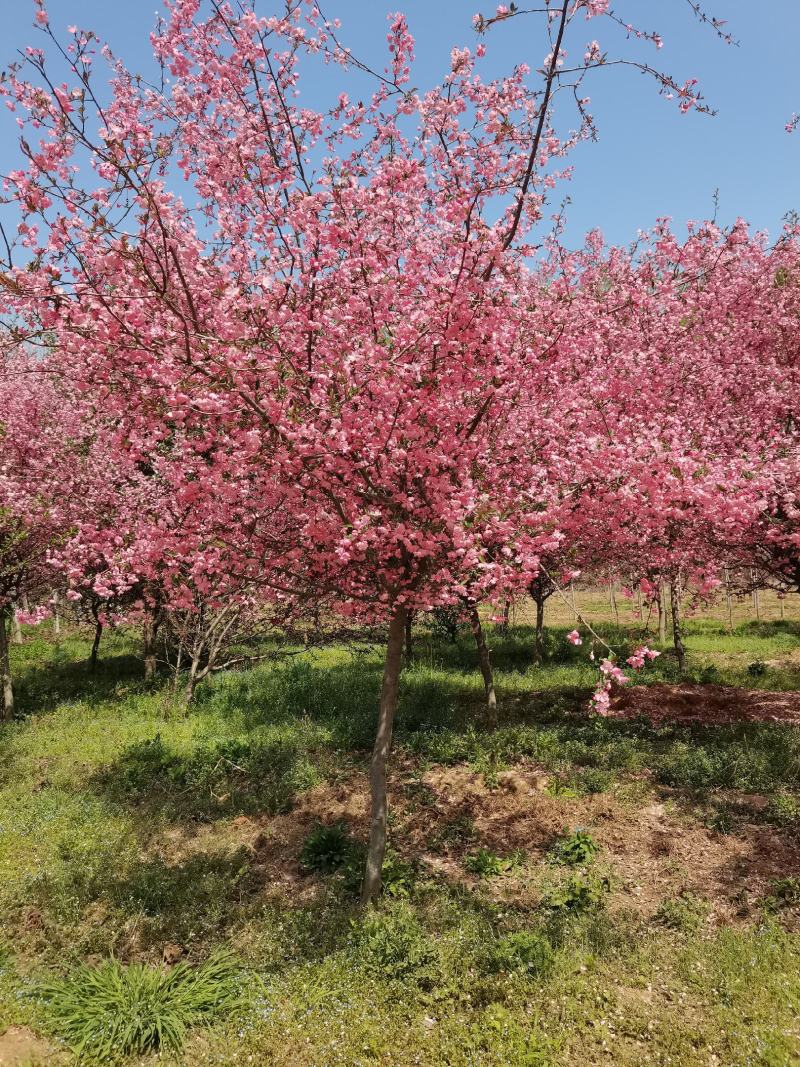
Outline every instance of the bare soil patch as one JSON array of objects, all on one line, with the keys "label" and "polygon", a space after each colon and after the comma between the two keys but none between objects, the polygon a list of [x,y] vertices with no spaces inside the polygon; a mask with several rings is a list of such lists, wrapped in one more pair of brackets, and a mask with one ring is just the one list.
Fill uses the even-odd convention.
[{"label": "bare soil patch", "polygon": [[[632,908],[649,919],[663,900],[688,892],[710,901],[712,923],[745,923],[753,917],[776,878],[800,877],[800,843],[792,832],[765,825],[754,818],[742,822],[736,834],[721,835],[688,815],[678,794],[666,788],[654,788],[642,807],[633,807],[612,792],[581,797],[549,795],[546,788],[550,777],[534,764],[523,764],[500,774],[499,784],[488,787],[482,775],[466,765],[429,767],[421,776],[410,766],[396,766],[390,777],[390,803],[394,816],[392,847],[431,876],[479,889],[490,897],[533,908],[541,901],[541,875],[550,849],[561,834],[583,826],[601,845],[598,861],[613,880],[612,907]],[[256,893],[277,894],[302,905],[315,898],[322,885],[320,877],[303,870],[298,861],[303,842],[315,822],[343,822],[355,837],[363,836],[368,810],[367,774],[354,771],[335,782],[323,783],[306,793],[292,812],[274,816],[242,817],[212,825],[180,843],[174,830],[168,848],[173,863],[191,853],[221,846],[245,848],[250,853]],[[482,847],[502,857],[520,849],[529,857],[524,869],[502,877],[482,879],[465,868],[465,857]]]},{"label": "bare soil patch", "polygon": [[612,715],[622,718],[646,717],[655,725],[693,723],[720,725],[742,722],[758,722],[800,726],[800,692],[778,692],[712,685],[683,683],[674,685],[660,684],[648,686],[635,686],[619,690],[612,700]]},{"label": "bare soil patch", "polygon": [[0,1035],[0,1067],[27,1067],[54,1063],[55,1052],[52,1046],[26,1027],[18,1026],[12,1026]]}]

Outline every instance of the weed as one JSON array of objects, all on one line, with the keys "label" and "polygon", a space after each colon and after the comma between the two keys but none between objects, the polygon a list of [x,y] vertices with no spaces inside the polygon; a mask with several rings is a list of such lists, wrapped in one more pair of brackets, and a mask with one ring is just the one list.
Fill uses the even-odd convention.
[{"label": "weed", "polygon": [[415,877],[415,870],[413,865],[406,862],[395,852],[391,849],[387,849],[383,862],[381,875],[382,887],[382,893],[389,898],[404,898],[409,896],[413,889]]},{"label": "weed", "polygon": [[551,861],[555,863],[573,866],[583,866],[591,862],[599,850],[599,846],[587,831],[576,829],[572,834],[566,835],[557,841],[550,852]]},{"label": "weed", "polygon": [[543,899],[543,907],[548,911],[578,914],[594,910],[604,906],[606,898],[612,889],[609,877],[574,875],[565,883],[550,890]]},{"label": "weed", "polygon": [[504,858],[483,847],[475,853],[466,856],[464,862],[466,867],[471,873],[484,877],[495,877],[507,874],[521,866],[525,861],[525,854],[520,850],[516,850]]},{"label": "weed", "polygon": [[81,966],[64,979],[39,988],[38,992],[54,1030],[79,1057],[102,1063],[112,1062],[122,1056],[141,1055],[154,1051],[180,1052],[189,1026],[208,1023],[230,1011],[241,997],[240,970],[230,956],[218,955],[197,968],[181,962],[169,970],[136,963],[126,967],[114,959],[95,967]]},{"label": "weed", "polygon": [[453,846],[458,846],[474,840],[476,832],[474,822],[468,815],[459,815],[444,824],[432,840],[431,847],[437,850],[446,849]]},{"label": "weed", "polygon": [[767,820],[779,826],[786,827],[800,821],[800,798],[793,794],[781,792],[770,798],[765,814]]},{"label": "weed", "polygon": [[520,973],[530,976],[545,974],[551,967],[553,960],[553,950],[548,940],[540,934],[528,931],[520,931],[499,937],[489,951],[486,961],[486,969],[491,973]]},{"label": "weed", "polygon": [[800,905],[800,879],[792,876],[772,881],[770,894],[764,902],[769,911],[778,911]]},{"label": "weed", "polygon": [[706,826],[711,830],[722,835],[728,835],[734,833],[737,823],[733,812],[729,806],[722,804],[716,807],[706,820]]},{"label": "weed", "polygon": [[519,1022],[507,1007],[493,1002],[485,1010],[479,1019],[469,1029],[463,1040],[464,1048],[470,1055],[468,1063],[512,1064],[516,1067],[549,1067],[553,1062],[553,1049],[546,1037],[531,1026],[530,1021]]},{"label": "weed", "polygon": [[419,984],[429,984],[433,980],[437,955],[436,947],[408,906],[402,903],[388,910],[370,912],[356,930],[355,941],[364,965],[379,976],[398,981],[410,981]]},{"label": "weed", "polygon": [[301,866],[306,870],[327,873],[345,867],[352,853],[353,842],[344,824],[340,822],[332,825],[317,823],[306,837],[299,857]]}]

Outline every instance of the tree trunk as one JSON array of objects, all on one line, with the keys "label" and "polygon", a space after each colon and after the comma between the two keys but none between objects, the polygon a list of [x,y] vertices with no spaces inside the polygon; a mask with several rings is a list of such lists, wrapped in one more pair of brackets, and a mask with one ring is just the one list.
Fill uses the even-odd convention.
[{"label": "tree trunk", "polygon": [[93,609],[93,614],[95,621],[95,632],[90,657],[90,671],[93,675],[96,672],[98,660],[98,653],[103,631],[103,624],[100,620],[97,611]]},{"label": "tree trunk", "polygon": [[143,625],[143,652],[145,680],[150,681],[155,677],[157,668],[156,651],[156,642],[159,624],[158,616],[154,613],[146,616]]},{"label": "tree trunk", "polygon": [[492,724],[496,723],[496,713],[497,703],[489,650],[486,643],[478,612],[474,606],[470,608],[470,623],[477,649],[479,664],[485,687],[487,704]]},{"label": "tree trunk", "polygon": [[663,646],[666,642],[666,591],[665,586],[661,584],[658,591],[658,613],[659,641]]},{"label": "tree trunk", "polygon": [[173,696],[176,696],[178,690],[178,686],[183,659],[183,644],[181,639],[178,644],[176,655],[175,666],[172,681],[172,690]]},{"label": "tree trunk", "polygon": [[614,583],[612,582],[609,587],[610,604],[614,617],[616,625],[619,625],[619,611],[615,591]]},{"label": "tree trunk", "polygon": [[199,656],[193,656],[186,685],[184,691],[184,702],[187,708],[187,710],[193,699],[198,679],[200,660]]},{"label": "tree trunk", "polygon": [[405,625],[405,651],[406,665],[411,666],[414,661],[414,650],[412,626],[413,622],[414,612],[409,610],[406,614]]},{"label": "tree trunk", "polygon": [[12,637],[11,639],[14,644],[21,645],[23,642],[22,632],[17,613],[16,606],[13,606],[11,612],[11,619]]},{"label": "tree trunk", "polygon": [[11,720],[14,710],[14,696],[11,671],[7,625],[7,618],[10,618],[11,612],[10,606],[0,609],[0,688],[2,688],[2,703],[0,707],[0,719],[7,721]]},{"label": "tree trunk", "polygon": [[536,624],[534,646],[534,664],[539,666],[543,662],[544,656],[544,625],[545,603],[544,598],[535,598],[536,608]]},{"label": "tree trunk", "polygon": [[511,602],[508,598],[504,600],[503,617],[501,627],[501,631],[503,634],[507,634],[509,629],[510,621]]},{"label": "tree trunk", "polygon": [[682,592],[680,576],[670,585],[670,596],[673,632],[673,639],[679,670],[682,675],[686,672],[686,654],[683,642],[681,620],[681,602]]},{"label": "tree trunk", "polygon": [[52,603],[53,617],[53,632],[55,636],[59,636],[61,628],[60,626],[59,603],[59,596],[58,591],[53,591],[51,602]]},{"label": "tree trunk", "polygon": [[728,629],[731,633],[733,629],[733,607],[730,583],[730,576],[729,571],[726,567],[725,574],[726,598],[728,621]]},{"label": "tree trunk", "polygon": [[393,723],[396,710],[401,669],[406,610],[405,606],[397,606],[390,623],[384,671],[380,698],[377,728],[370,769],[371,812],[369,844],[361,895],[362,908],[375,901],[380,893],[382,884],[381,874],[386,845],[387,819],[387,762],[391,747]]}]

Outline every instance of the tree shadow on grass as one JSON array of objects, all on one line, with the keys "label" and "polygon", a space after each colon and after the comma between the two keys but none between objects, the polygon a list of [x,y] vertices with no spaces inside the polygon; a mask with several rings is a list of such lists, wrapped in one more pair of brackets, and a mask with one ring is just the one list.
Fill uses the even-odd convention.
[{"label": "tree shadow on grass", "polygon": [[767,639],[782,635],[789,635],[800,639],[800,622],[793,620],[782,620],[760,621],[751,620],[736,627],[733,633]]},{"label": "tree shadow on grass", "polygon": [[132,956],[160,953],[166,942],[183,947],[217,941],[235,926],[264,889],[247,849],[197,851],[174,860],[161,856],[145,857],[126,851],[117,856],[107,856],[102,868],[90,863],[87,867],[79,850],[74,856],[62,856],[37,878],[32,887],[28,902],[40,909],[49,937],[57,948]]},{"label": "tree shadow on grass", "polygon": [[176,749],[158,733],[153,738],[128,745],[113,762],[100,769],[90,781],[90,787],[125,810],[132,808],[172,821],[211,821],[236,814],[277,813],[290,810],[296,796],[319,781],[323,773],[320,740],[306,722],[270,727],[249,738],[200,742],[189,751]]},{"label": "tree shadow on grass", "polygon": [[69,635],[60,641],[51,643],[37,638],[19,647],[12,646],[12,670],[14,675],[17,712],[22,717],[53,711],[59,703],[79,700],[91,704],[106,701],[119,694],[121,689],[149,692],[153,685],[144,683],[142,661],[134,652],[135,645],[126,634],[115,634],[106,646],[106,654],[99,659],[95,673],[90,672],[88,661],[91,643],[80,636]]}]

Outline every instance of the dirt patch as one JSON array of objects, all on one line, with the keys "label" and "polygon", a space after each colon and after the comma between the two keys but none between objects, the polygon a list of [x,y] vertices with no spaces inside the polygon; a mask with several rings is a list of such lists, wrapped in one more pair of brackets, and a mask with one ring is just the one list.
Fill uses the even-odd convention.
[{"label": "dirt patch", "polygon": [[56,1054],[52,1046],[26,1027],[12,1026],[0,1036],[0,1067],[28,1067],[53,1063]]},{"label": "dirt patch", "polygon": [[713,908],[712,918],[719,923],[750,919],[769,891],[773,880],[800,874],[800,844],[789,834],[755,823],[742,826],[736,835],[722,835],[688,819],[673,808],[666,790],[660,799],[633,812],[617,813],[609,826],[599,826],[592,832],[602,846],[620,884],[621,896],[646,915],[651,915],[663,899],[687,892],[708,900]]},{"label": "dirt patch", "polygon": [[[643,807],[633,808],[612,792],[580,797],[549,795],[547,774],[535,764],[522,764],[500,775],[490,787],[482,774],[465,765],[420,769],[402,757],[390,773],[390,808],[393,814],[392,846],[401,856],[435,878],[473,888],[491,898],[533,908],[541,901],[543,881],[553,876],[547,853],[560,835],[582,826],[602,847],[595,863],[612,877],[612,907],[631,908],[650,918],[663,900],[688,892],[710,901],[714,923],[743,923],[754,918],[775,879],[800,876],[800,844],[792,834],[758,822],[757,804],[750,802],[735,834],[722,835],[685,811],[680,796],[665,788],[653,789]],[[174,864],[196,851],[243,848],[250,854],[251,893],[279,896],[298,905],[309,904],[321,891],[325,880],[301,868],[298,855],[314,822],[342,822],[355,839],[365,839],[369,808],[368,781],[364,772],[353,771],[304,793],[291,813],[234,818],[203,827],[180,840],[175,828],[159,843]],[[503,876],[483,878],[469,871],[465,859],[482,847],[503,858],[520,849],[529,858],[523,866]]]},{"label": "dirt patch", "polygon": [[758,722],[800,726],[800,692],[777,692],[761,690],[749,690],[733,687],[684,683],[675,685],[635,686],[619,690],[613,698],[611,709],[612,716],[623,718],[645,717],[655,725],[696,723],[716,725],[744,722]]}]

